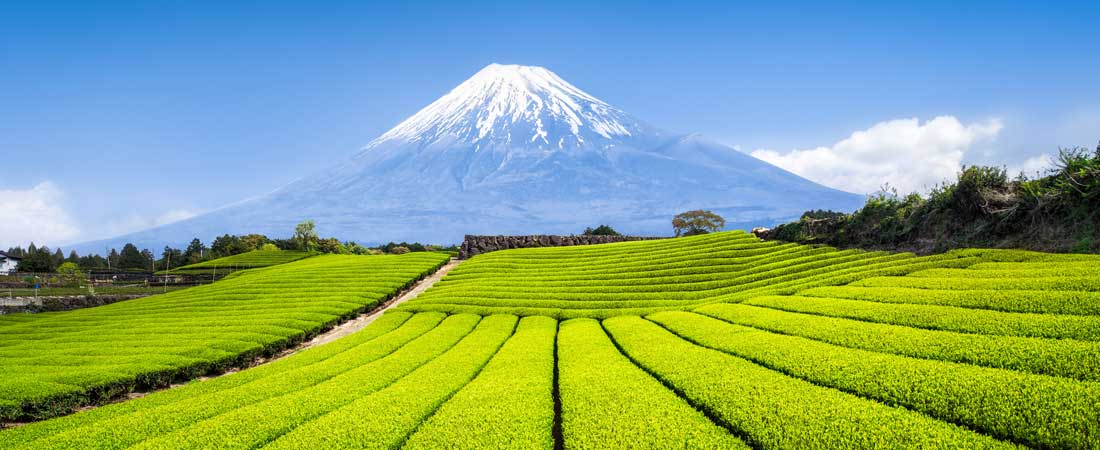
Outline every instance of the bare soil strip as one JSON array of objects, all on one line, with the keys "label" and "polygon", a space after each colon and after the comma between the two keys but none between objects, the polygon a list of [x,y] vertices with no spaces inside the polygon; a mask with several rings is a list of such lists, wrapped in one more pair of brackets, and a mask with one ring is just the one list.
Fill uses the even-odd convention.
[{"label": "bare soil strip", "polygon": [[371,311],[335,327],[328,331],[317,336],[310,340],[284,352],[288,355],[279,354],[271,360],[281,358],[304,349],[327,343],[361,330],[391,308],[416,297],[437,282],[458,264],[459,260],[452,258],[449,262],[434,273],[422,280],[402,294],[390,300]]}]

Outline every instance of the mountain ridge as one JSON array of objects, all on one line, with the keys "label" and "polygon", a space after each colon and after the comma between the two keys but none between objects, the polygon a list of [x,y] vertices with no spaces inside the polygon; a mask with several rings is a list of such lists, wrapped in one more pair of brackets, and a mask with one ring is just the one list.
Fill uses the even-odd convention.
[{"label": "mountain ridge", "polygon": [[730,228],[772,225],[788,221],[809,209],[852,210],[862,204],[862,197],[819,185],[699,135],[667,133],[587,93],[542,67],[491,64],[374,140],[343,163],[289,183],[271,193],[223,207],[191,219],[102,241],[80,245],[97,249],[127,241],[150,248],[184,244],[194,236],[207,241],[220,234],[264,233],[274,237],[289,235],[299,220],[315,219],[319,233],[370,244],[391,241],[458,243],[464,234],[569,234],[605,222],[624,232],[641,235],[668,235],[670,216],[687,209],[711,209],[727,217]]}]

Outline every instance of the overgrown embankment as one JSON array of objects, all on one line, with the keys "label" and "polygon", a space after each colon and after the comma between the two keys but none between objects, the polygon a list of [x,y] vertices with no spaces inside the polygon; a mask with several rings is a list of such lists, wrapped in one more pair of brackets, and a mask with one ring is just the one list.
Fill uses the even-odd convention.
[{"label": "overgrown embankment", "polygon": [[1023,175],[1010,179],[1004,168],[975,166],[965,168],[954,183],[943,183],[925,196],[913,193],[903,197],[894,192],[871,196],[863,208],[851,214],[828,211],[807,211],[800,220],[758,234],[763,238],[802,243],[816,243],[845,248],[899,250],[929,253],[969,247],[1013,248],[1053,252],[1100,253],[1100,145],[1095,151],[1079,148],[1061,150],[1054,168],[1033,180]]}]

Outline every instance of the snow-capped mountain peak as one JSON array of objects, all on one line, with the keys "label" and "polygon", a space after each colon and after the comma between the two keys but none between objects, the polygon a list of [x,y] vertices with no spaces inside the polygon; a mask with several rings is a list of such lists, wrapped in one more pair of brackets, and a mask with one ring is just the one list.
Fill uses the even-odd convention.
[{"label": "snow-capped mountain peak", "polygon": [[732,227],[749,227],[794,221],[807,209],[854,210],[864,203],[863,197],[826,188],[723,145],[694,135],[665,135],[565,81],[543,67],[490,65],[376,140],[352,158],[330,168],[299,179],[272,192],[186,220],[102,242],[79,245],[76,250],[84,252],[132,242],[144,248],[184,245],[196,236],[205,241],[224,234],[262,233],[272,237],[286,236],[302,219],[316,220],[320,234],[367,243],[408,242],[458,243],[464,234],[571,234],[595,224],[608,224],[621,231],[638,235],[668,235],[670,217],[685,210],[709,209],[725,217]]},{"label": "snow-capped mountain peak", "polygon": [[546,68],[533,66],[490,64],[448,93],[370,143],[367,149],[390,143],[428,145],[442,143],[447,145],[470,144],[477,148],[496,147],[543,149],[600,148],[619,143],[636,135],[653,133],[647,126],[620,110],[570,84]]}]

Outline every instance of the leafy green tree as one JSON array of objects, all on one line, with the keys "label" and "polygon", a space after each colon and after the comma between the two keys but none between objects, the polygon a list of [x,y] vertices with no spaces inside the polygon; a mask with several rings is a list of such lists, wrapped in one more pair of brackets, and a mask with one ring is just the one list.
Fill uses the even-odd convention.
[{"label": "leafy green tree", "polygon": [[410,252],[422,252],[428,249],[422,244],[417,242],[411,243],[404,242],[398,243],[391,242],[379,248],[379,249],[386,253],[395,253],[394,250],[398,247],[402,247]]},{"label": "leafy green tree", "polygon": [[70,286],[79,285],[85,278],[84,272],[81,269],[75,262],[65,262],[58,267],[57,271],[63,283]]},{"label": "leafy green tree", "polygon": [[52,257],[54,264],[55,268],[59,266],[65,262],[65,257],[63,251],[59,248],[53,253]]},{"label": "leafy green tree", "polygon": [[58,265],[47,246],[37,247],[31,242],[26,253],[16,269],[21,272],[53,272]]},{"label": "leafy green tree", "polygon": [[118,269],[120,256],[116,249],[112,248],[106,258],[107,266],[112,269]]},{"label": "leafy green tree", "polygon": [[688,236],[719,231],[725,227],[726,220],[718,215],[710,211],[704,210],[693,210],[678,214],[672,219],[672,224],[676,236]]},{"label": "leafy green tree", "polygon": [[65,260],[65,262],[70,262],[75,264],[79,264],[80,258],[75,250],[71,250],[69,255]]},{"label": "leafy green tree", "polygon": [[275,244],[271,243],[264,243],[260,249],[260,250],[265,251],[278,251],[280,250]]},{"label": "leafy green tree", "polygon": [[131,243],[124,244],[124,246],[119,256],[118,265],[118,269],[129,270],[149,270],[149,265],[146,261],[146,257],[138,250],[136,246]]},{"label": "leafy green tree", "polygon": [[205,257],[205,248],[199,239],[195,238],[190,243],[183,253],[183,262],[187,264],[194,264],[203,261]]},{"label": "leafy green tree", "polygon": [[240,237],[241,246],[245,252],[261,249],[265,245],[271,242],[265,235],[259,234],[249,234]]},{"label": "leafy green tree", "polygon": [[78,263],[81,268],[85,270],[102,269],[107,267],[106,259],[102,256],[98,255],[85,255],[87,256],[80,257]]},{"label": "leafy green tree", "polygon": [[615,230],[610,226],[602,224],[595,228],[587,227],[582,234],[587,235],[592,235],[615,236],[620,236],[621,234]]},{"label": "leafy green tree", "polygon": [[155,271],[155,264],[156,258],[154,254],[148,249],[142,249],[141,253],[143,260],[145,270]]},{"label": "leafy green tree", "polygon": [[359,255],[363,255],[370,254],[370,249],[367,248],[356,242],[352,241],[344,242],[344,245],[348,250],[351,254]]},{"label": "leafy green tree", "polygon": [[211,245],[211,251],[215,257],[222,257],[234,255],[246,252],[247,251],[243,245],[241,239],[237,236],[226,234],[225,235],[215,238]]},{"label": "leafy green tree", "polygon": [[184,265],[183,253],[181,250],[165,246],[162,252],[161,257],[157,264],[157,265],[165,270],[169,270],[174,267],[178,267]]},{"label": "leafy green tree", "polygon": [[319,238],[315,230],[315,224],[313,220],[305,220],[296,226],[293,239],[298,249],[308,251],[312,251],[317,245]]},{"label": "leafy green tree", "polygon": [[318,244],[317,249],[323,253],[336,254],[348,254],[349,252],[347,248],[336,238],[327,238],[319,241]]}]

